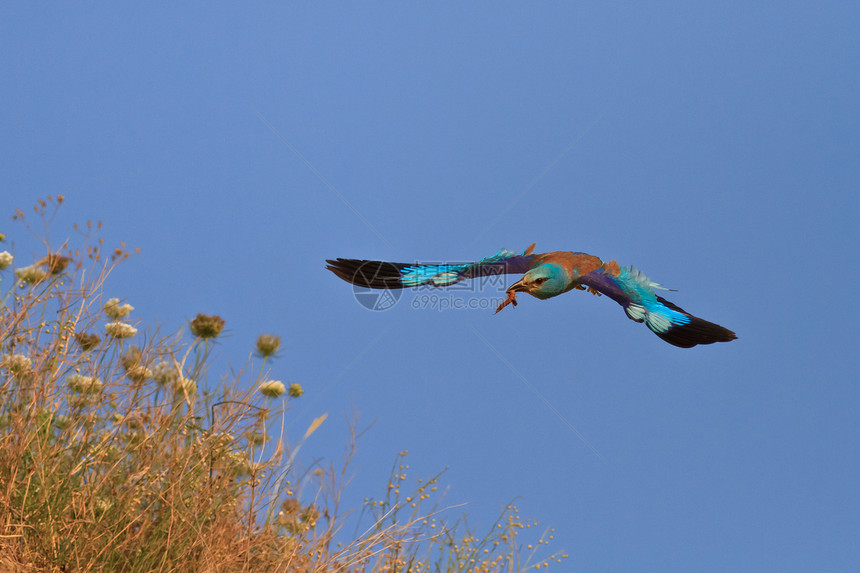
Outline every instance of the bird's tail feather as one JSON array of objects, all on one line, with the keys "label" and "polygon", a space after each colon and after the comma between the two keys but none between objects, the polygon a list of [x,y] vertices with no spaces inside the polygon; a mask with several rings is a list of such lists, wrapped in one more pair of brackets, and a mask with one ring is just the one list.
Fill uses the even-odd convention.
[{"label": "bird's tail feather", "polygon": [[[727,328],[691,315],[676,305],[658,296],[657,300],[662,309],[651,310],[646,325],[663,340],[673,345],[684,348],[689,348],[701,344],[709,344],[717,342],[728,342],[737,338],[736,334]],[[680,319],[679,315],[683,316],[686,320]],[[665,328],[668,321],[669,327]]]},{"label": "bird's tail feather", "polygon": [[406,286],[401,281],[401,270],[409,265],[402,263],[398,263],[338,258],[334,260],[327,260],[327,268],[339,277],[347,282],[363,287],[381,289],[389,289],[402,288]]}]

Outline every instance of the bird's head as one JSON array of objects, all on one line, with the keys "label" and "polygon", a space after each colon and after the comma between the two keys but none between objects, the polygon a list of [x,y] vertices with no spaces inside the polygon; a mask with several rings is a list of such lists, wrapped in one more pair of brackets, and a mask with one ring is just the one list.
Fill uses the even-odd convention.
[{"label": "bird's head", "polygon": [[547,263],[534,268],[525,273],[522,279],[512,285],[507,289],[508,293],[522,292],[527,293],[540,299],[546,299],[567,292],[573,284],[573,276],[559,265],[554,263]]}]

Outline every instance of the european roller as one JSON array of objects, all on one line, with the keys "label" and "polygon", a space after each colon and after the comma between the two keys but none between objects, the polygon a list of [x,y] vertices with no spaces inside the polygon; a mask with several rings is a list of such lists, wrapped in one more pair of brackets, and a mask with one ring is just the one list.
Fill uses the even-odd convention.
[{"label": "european roller", "polygon": [[620,304],[630,319],[643,324],[663,340],[678,347],[689,348],[697,345],[736,340],[735,333],[721,326],[694,316],[658,295],[655,289],[668,290],[651,281],[640,271],[631,266],[621,266],[614,260],[605,262],[595,256],[579,252],[556,251],[542,254],[534,253],[535,243],[521,254],[506,250],[473,263],[461,264],[413,264],[338,258],[334,260],[327,260],[327,268],[346,281],[362,287],[381,289],[395,289],[425,285],[445,287],[466,279],[503,274],[523,274],[522,278],[506,289],[507,298],[496,308],[496,314],[510,304],[517,306],[516,293],[527,293],[539,299],[548,299],[574,289],[585,290],[595,295],[605,295]]}]

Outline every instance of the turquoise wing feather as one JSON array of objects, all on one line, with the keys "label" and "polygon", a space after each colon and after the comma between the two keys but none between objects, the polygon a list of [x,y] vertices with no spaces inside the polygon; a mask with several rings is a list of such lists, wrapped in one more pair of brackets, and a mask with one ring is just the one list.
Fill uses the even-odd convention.
[{"label": "turquoise wing feather", "polygon": [[655,290],[661,286],[651,281],[640,271],[631,266],[613,268],[605,266],[579,278],[578,282],[610,297],[621,305],[630,319],[645,324],[653,332],[666,341],[676,346],[687,348],[700,344],[729,341],[736,339],[735,333],[723,327],[692,315],[676,305],[658,295]]},{"label": "turquoise wing feather", "polygon": [[521,274],[528,271],[534,258],[533,245],[523,253],[503,249],[494,255],[475,262],[459,264],[414,263],[402,263],[338,258],[333,260],[327,260],[327,268],[346,281],[359,286],[374,288],[402,288],[426,285],[441,287],[448,286],[467,279],[504,274]]}]

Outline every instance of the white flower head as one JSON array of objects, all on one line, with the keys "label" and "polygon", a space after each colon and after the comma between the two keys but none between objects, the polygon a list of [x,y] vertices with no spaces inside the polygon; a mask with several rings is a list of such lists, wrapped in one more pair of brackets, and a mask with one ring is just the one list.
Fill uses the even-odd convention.
[{"label": "white flower head", "polygon": [[285,393],[286,389],[285,385],[280,381],[274,380],[261,383],[259,389],[262,394],[267,397],[276,398]]},{"label": "white flower head", "polygon": [[33,265],[16,269],[14,273],[16,278],[24,282],[33,284],[41,281],[47,276],[47,272],[39,266]]},{"label": "white flower head", "polygon": [[110,335],[118,339],[130,338],[136,335],[138,331],[136,328],[129,324],[120,322],[116,322],[112,323],[105,324],[105,331]]},{"label": "white flower head", "polygon": [[8,251],[0,252],[0,270],[7,268],[13,261],[13,257]]},{"label": "white flower head", "polygon": [[117,320],[127,317],[134,308],[134,307],[129,304],[119,305],[119,298],[111,298],[106,303],[104,307],[104,312],[111,318]]},{"label": "white flower head", "polygon": [[188,394],[186,395],[191,396],[195,394],[197,390],[197,383],[195,380],[182,377],[175,379],[173,386],[173,391],[178,395]]},{"label": "white flower head", "polygon": [[141,364],[131,366],[127,371],[126,375],[132,382],[141,383],[149,379],[153,378],[153,371]]},{"label": "white flower head", "polygon": [[4,368],[13,373],[19,373],[24,372],[30,368],[32,362],[30,358],[23,354],[15,353],[17,354],[7,354],[0,356],[0,367]]},{"label": "white flower head", "polygon": [[101,392],[103,388],[103,384],[101,380],[95,377],[84,376],[77,374],[70,374],[67,380],[69,388],[76,393],[85,395],[90,394],[96,394]]}]

